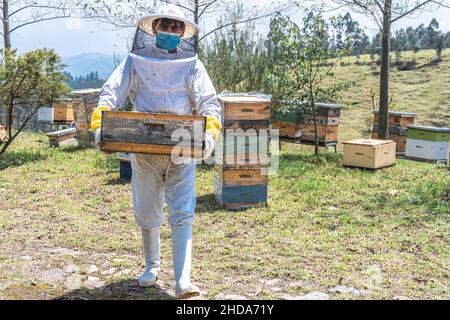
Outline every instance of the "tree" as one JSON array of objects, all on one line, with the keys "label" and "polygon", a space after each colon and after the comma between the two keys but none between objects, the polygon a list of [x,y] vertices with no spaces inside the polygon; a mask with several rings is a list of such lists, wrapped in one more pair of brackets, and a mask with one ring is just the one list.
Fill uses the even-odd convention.
[{"label": "tree", "polygon": [[396,31],[395,35],[396,36],[391,39],[393,49],[395,49],[396,55],[396,62],[400,62],[401,58],[401,55],[403,51],[408,49],[408,38],[406,33],[404,29],[399,29],[401,30]]},{"label": "tree", "polygon": [[381,40],[381,34],[379,31],[372,39],[372,41],[370,47],[370,53],[372,61],[376,59],[375,58],[378,53],[378,55],[380,54]]},{"label": "tree", "polygon": [[29,121],[37,112],[41,107],[50,104],[56,99],[69,92],[69,87],[64,83],[65,77],[62,71],[64,66],[61,61],[61,59],[54,51],[46,49],[38,49],[19,56],[14,50],[0,50],[0,115],[7,129],[7,137],[2,141],[0,141],[0,156],[5,152],[8,147],[21,132]]},{"label": "tree", "polygon": [[427,49],[432,49],[436,47],[436,45],[439,35],[439,24],[435,18],[433,18],[429,25],[426,29],[426,33],[424,35],[423,43],[423,47]]},{"label": "tree", "polygon": [[[234,92],[242,92],[259,91],[263,90],[264,85],[265,73],[270,67],[267,60],[267,56],[262,37],[254,31],[256,28],[254,21],[250,21],[244,24],[234,24],[220,29],[209,39],[205,41],[200,49],[200,55],[218,92],[226,90]],[[225,21],[240,21],[244,12],[243,4],[237,3],[230,6],[224,15],[217,21],[217,25],[223,25]]]},{"label": "tree", "polygon": [[[92,16],[96,16],[99,20],[116,28],[121,28],[128,27],[135,28],[138,18],[155,12],[157,8],[163,4],[174,3],[184,10],[187,14],[197,24],[202,26],[206,18],[217,17],[219,13],[226,11],[230,5],[229,1],[223,0],[157,0],[153,1],[143,0],[97,0],[88,6],[88,11]],[[241,24],[273,16],[277,12],[282,12],[294,7],[294,4],[284,1],[280,1],[265,7],[257,6],[246,6],[239,20],[235,21],[225,21],[209,29],[203,30],[202,34],[198,35],[196,43],[200,43],[209,36],[224,28],[234,25]],[[243,2],[236,0],[232,2],[238,4]]]},{"label": "tree", "polygon": [[1,34],[3,37],[3,48],[7,49],[11,49],[11,35],[16,31],[28,25],[39,23],[45,21],[64,18],[75,17],[84,17],[85,9],[87,5],[87,1],[77,0],[46,0],[42,1],[26,0],[2,0],[1,2],[0,9],[2,13],[1,19],[3,28]]},{"label": "tree", "polygon": [[100,88],[104,84],[105,80],[100,78],[97,71],[93,72],[92,70],[90,73],[84,76],[75,76],[75,77],[70,73],[64,72],[65,75],[67,79],[66,82],[69,86],[72,89],[76,90],[81,89],[85,89]]},{"label": "tree", "polygon": [[436,37],[436,41],[435,48],[437,56],[437,60],[440,61],[441,61],[442,57],[442,52],[444,48],[445,42],[445,37],[440,31]]},{"label": "tree", "polygon": [[389,137],[388,128],[389,100],[389,77],[390,55],[390,48],[391,28],[392,24],[403,18],[421,10],[432,9],[441,5],[446,1],[430,0],[416,0],[412,1],[394,0],[333,0],[340,5],[345,5],[360,13],[364,14],[372,18],[380,30],[382,38],[381,45],[381,59],[379,112],[380,116],[379,137],[384,140]]},{"label": "tree", "polygon": [[[329,33],[329,27],[320,13],[308,12],[303,19],[301,29],[287,17],[280,16],[271,20],[271,29],[268,40],[273,45],[272,54],[278,63],[274,65],[274,80],[281,80],[278,86],[282,87],[285,95],[281,98],[285,100],[299,102],[287,106],[287,108],[295,108],[299,105],[312,110],[315,130],[315,155],[319,156],[319,146],[316,116],[316,103],[335,101],[338,92],[350,84],[333,81],[329,81],[335,78],[334,69],[341,58],[349,52],[344,48],[339,48],[339,44],[332,44]],[[334,26],[343,24],[339,17],[332,20]]]},{"label": "tree", "polygon": [[445,36],[445,46],[446,48],[450,48],[450,32],[447,32]]}]

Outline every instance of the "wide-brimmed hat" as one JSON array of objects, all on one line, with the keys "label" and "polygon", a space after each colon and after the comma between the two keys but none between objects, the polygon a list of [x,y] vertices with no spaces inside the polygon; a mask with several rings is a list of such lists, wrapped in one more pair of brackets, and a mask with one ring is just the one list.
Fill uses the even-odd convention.
[{"label": "wide-brimmed hat", "polygon": [[141,18],[138,22],[138,27],[148,33],[154,35],[152,24],[156,19],[165,18],[177,20],[184,22],[186,27],[183,38],[190,38],[195,36],[199,31],[198,25],[191,21],[187,19],[184,14],[179,7],[174,4],[167,4],[158,9],[157,13],[152,15]]}]

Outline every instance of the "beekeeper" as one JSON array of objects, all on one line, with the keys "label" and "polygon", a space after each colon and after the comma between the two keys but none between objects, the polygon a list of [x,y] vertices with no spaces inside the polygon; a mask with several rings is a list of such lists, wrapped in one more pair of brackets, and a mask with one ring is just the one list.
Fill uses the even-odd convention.
[{"label": "beekeeper", "polygon": [[[199,29],[196,24],[186,19],[182,11],[175,4],[169,4],[160,8],[156,14],[140,19],[133,43],[133,49],[104,84],[98,105],[93,114],[91,128],[95,131],[97,143],[100,134],[101,118],[101,110],[111,110],[123,106],[127,97],[131,100],[135,111],[157,113],[169,113],[190,115],[194,114],[206,116],[205,158],[211,153],[218,138],[221,127],[221,108],[216,97],[216,92],[202,62],[198,59],[196,51],[196,35]],[[141,227],[146,266],[145,272],[138,279],[140,285],[146,287],[154,284],[160,269],[160,227],[164,219],[163,209],[164,201],[168,206],[168,221],[171,228],[174,272],[176,280],[176,298],[186,298],[200,294],[199,288],[191,282],[192,227],[196,203],[195,184],[196,163],[175,163],[168,155],[130,154],[132,177],[131,181],[134,213],[137,224]]]}]

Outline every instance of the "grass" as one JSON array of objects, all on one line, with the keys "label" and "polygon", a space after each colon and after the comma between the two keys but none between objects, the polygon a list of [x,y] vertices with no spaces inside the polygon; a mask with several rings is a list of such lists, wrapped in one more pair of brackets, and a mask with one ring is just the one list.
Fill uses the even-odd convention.
[{"label": "grass", "polygon": [[[213,194],[213,172],[207,167],[199,167],[197,174],[197,192],[198,202],[194,232],[193,280],[206,290],[206,298],[213,299],[219,294],[240,294],[252,299],[258,298],[278,299],[282,294],[301,295],[313,291],[327,292],[330,288],[342,284],[365,291],[361,297],[345,294],[330,294],[332,299],[390,299],[400,296],[418,299],[449,299],[449,249],[450,175],[445,166],[401,160],[394,167],[373,171],[343,168],[341,154],[327,153],[320,161],[311,156],[311,147],[283,145],[279,173],[269,179],[269,207],[236,212],[223,211],[216,203]],[[49,148],[45,135],[24,132],[13,145],[4,158],[0,159],[0,298],[81,298],[170,299],[173,294],[170,231],[166,222],[162,229],[162,254],[163,266],[157,289],[139,291],[133,280],[143,269],[139,230],[132,215],[130,185],[119,180],[118,161],[96,150],[69,147],[57,149]],[[106,283],[99,289],[68,290],[64,282],[46,285],[39,278],[41,271],[62,267],[71,263],[81,266],[81,280],[86,281],[88,265],[95,264],[101,270],[93,274]],[[109,277],[100,273],[112,267],[125,273]],[[78,254],[52,253],[55,248],[78,251]],[[275,284],[267,285],[263,282],[276,278]],[[24,255],[29,255],[31,260],[20,259]]]}]

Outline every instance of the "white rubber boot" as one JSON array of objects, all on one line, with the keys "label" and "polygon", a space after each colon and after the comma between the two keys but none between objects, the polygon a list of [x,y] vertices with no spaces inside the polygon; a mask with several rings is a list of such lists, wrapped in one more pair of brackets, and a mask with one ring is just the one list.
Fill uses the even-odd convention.
[{"label": "white rubber boot", "polygon": [[184,299],[200,295],[200,291],[198,287],[192,284],[190,279],[191,273],[191,263],[192,241],[192,226],[175,226],[171,228],[172,232],[172,240],[173,260],[174,270],[176,281],[176,286],[175,291],[177,299]]},{"label": "white rubber boot", "polygon": [[160,269],[160,227],[148,229],[141,229],[142,234],[143,244],[146,266],[144,273],[139,277],[138,281],[140,286],[144,287],[148,287],[153,285],[156,281],[158,273]]}]

